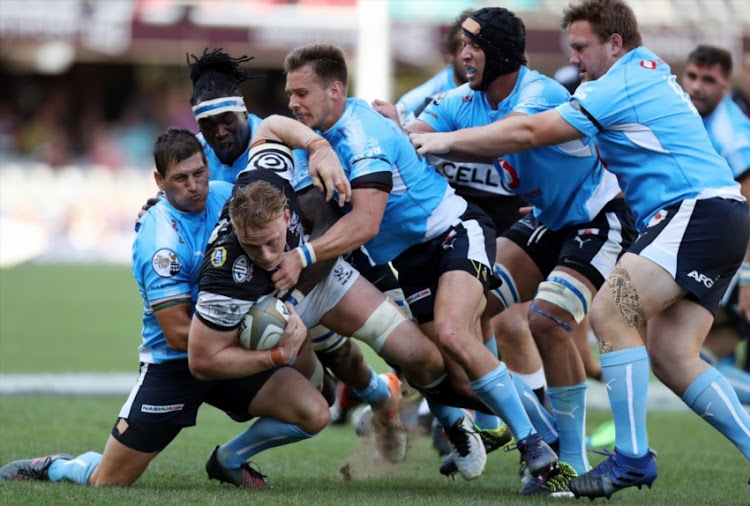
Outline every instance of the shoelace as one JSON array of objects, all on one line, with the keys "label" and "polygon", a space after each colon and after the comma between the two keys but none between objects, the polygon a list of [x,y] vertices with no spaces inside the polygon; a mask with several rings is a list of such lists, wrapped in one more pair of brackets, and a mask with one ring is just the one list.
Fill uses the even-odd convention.
[{"label": "shoelace", "polygon": [[451,443],[462,457],[469,455],[469,435],[471,432],[463,428],[461,421],[445,431],[448,438]]},{"label": "shoelace", "polygon": [[267,488],[270,486],[265,479],[267,477],[258,470],[254,469],[249,465],[251,464],[256,465],[251,462],[249,463],[245,463],[241,466],[243,477],[243,485],[247,485],[252,486],[256,488]]},{"label": "shoelace", "polygon": [[[44,473],[51,463],[51,456],[41,457],[33,459],[30,464],[29,469],[20,469],[17,474],[24,477],[24,479],[41,479],[44,477]],[[38,464],[41,462],[41,465]]]},{"label": "shoelace", "polygon": [[537,434],[532,434],[522,441],[517,443],[512,449],[518,449],[524,457],[524,460],[528,461],[528,457],[533,460],[541,455],[541,445],[538,444],[542,437]]},{"label": "shoelace", "polygon": [[590,450],[594,453],[606,456],[607,458],[595,467],[591,472],[591,476],[597,477],[609,474],[610,471],[619,466],[619,464],[615,459],[615,453],[608,450],[605,448],[601,450]]}]

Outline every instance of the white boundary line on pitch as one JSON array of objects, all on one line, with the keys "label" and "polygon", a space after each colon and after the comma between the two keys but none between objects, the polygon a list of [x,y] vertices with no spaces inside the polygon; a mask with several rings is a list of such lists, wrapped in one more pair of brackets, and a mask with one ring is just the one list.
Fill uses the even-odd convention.
[{"label": "white boundary line on pitch", "polygon": [[[22,373],[13,374],[0,374],[0,395],[17,395],[40,394],[65,395],[128,395],[138,377],[137,373]],[[649,396],[648,409],[656,411],[676,411],[688,409],[678,396],[673,393],[658,381],[652,381],[649,386]],[[587,393],[587,406],[594,409],[609,409],[609,404],[606,392],[606,388],[602,383],[595,381],[589,381],[589,387]]]}]

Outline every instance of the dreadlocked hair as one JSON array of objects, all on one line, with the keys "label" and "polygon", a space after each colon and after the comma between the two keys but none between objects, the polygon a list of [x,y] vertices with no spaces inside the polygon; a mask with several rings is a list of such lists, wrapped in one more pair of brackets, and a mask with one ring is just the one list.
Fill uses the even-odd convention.
[{"label": "dreadlocked hair", "polygon": [[190,100],[192,106],[204,100],[232,96],[242,96],[239,84],[249,79],[263,78],[264,76],[252,75],[246,70],[240,69],[240,64],[251,61],[254,57],[243,56],[235,58],[223,52],[221,48],[217,48],[210,52],[206,47],[201,57],[191,54],[185,54],[190,73],[190,77],[193,84],[193,91]]}]

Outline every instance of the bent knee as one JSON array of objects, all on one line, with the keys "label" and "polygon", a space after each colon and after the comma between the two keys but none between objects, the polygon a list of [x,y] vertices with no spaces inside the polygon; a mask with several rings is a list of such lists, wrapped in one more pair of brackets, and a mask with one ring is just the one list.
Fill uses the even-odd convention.
[{"label": "bent knee", "polygon": [[316,402],[300,416],[298,420],[295,424],[302,430],[308,434],[315,435],[324,429],[330,423],[330,411],[326,401],[321,397],[320,402]]},{"label": "bent knee", "polygon": [[570,317],[570,315],[556,308],[540,312],[532,309],[529,313],[529,328],[537,344],[540,349],[546,346],[554,344],[562,340],[566,341],[571,339],[571,333],[576,324]]}]

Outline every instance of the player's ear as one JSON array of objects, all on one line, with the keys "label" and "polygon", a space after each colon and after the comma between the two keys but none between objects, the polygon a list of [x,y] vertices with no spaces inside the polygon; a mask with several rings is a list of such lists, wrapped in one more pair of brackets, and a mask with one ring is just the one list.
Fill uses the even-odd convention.
[{"label": "player's ear", "polygon": [[621,34],[615,33],[610,36],[609,41],[609,48],[611,55],[616,56],[620,55],[623,49],[623,40]]},{"label": "player's ear", "polygon": [[154,170],[153,175],[154,175],[154,179],[160,191],[164,191],[165,187],[164,180],[160,173],[156,170]]},{"label": "player's ear", "polygon": [[338,81],[333,81],[330,86],[330,90],[332,95],[334,98],[340,96],[345,96],[346,93],[345,88],[342,82]]}]

